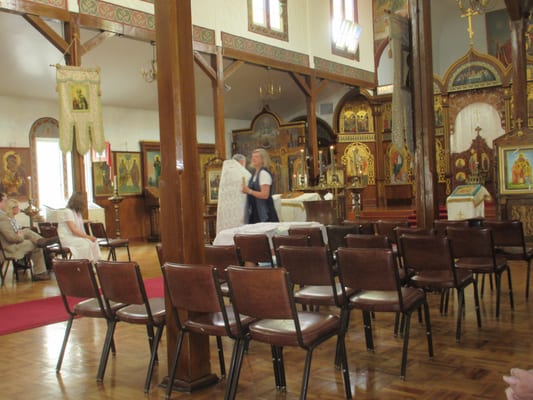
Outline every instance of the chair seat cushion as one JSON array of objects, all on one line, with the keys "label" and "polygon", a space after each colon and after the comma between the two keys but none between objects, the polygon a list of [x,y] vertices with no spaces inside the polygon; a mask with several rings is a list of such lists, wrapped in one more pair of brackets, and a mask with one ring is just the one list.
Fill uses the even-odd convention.
[{"label": "chair seat cushion", "polygon": [[458,258],[455,262],[456,268],[461,269],[468,269],[476,273],[489,273],[497,271],[500,272],[507,268],[507,259],[502,256],[498,255],[494,257],[496,266],[491,257],[464,257]]},{"label": "chair seat cushion", "polygon": [[523,247],[519,246],[505,246],[496,248],[496,252],[501,255],[508,259],[515,260],[529,260],[533,258],[533,248],[526,248],[524,253]]},{"label": "chair seat cushion", "polygon": [[[81,301],[75,305],[73,311],[77,314],[81,316],[96,318],[106,317],[101,313],[100,305],[96,298],[92,298]],[[112,311],[116,311],[126,305],[122,303],[110,302],[110,304]],[[103,298],[102,296],[102,304],[105,304]]]},{"label": "chair seat cushion", "polygon": [[425,294],[422,290],[414,288],[405,287],[401,288],[403,304],[403,310],[400,305],[397,291],[377,291],[363,290],[350,297],[350,307],[366,311],[385,312],[405,312],[422,304],[425,299]]},{"label": "chair seat cushion", "polygon": [[[334,293],[331,285],[317,285],[315,286],[306,286],[299,290],[294,292],[294,301],[299,304],[336,306]],[[336,289],[339,300],[342,304],[342,289],[337,282]],[[347,296],[351,296],[355,291],[352,289],[346,288]]]},{"label": "chair seat cushion", "polygon": [[109,245],[115,247],[121,247],[128,246],[129,244],[129,239],[109,239]]},{"label": "chair seat cushion", "polygon": [[[263,319],[250,324],[249,329],[252,339],[278,346],[299,346],[297,338],[295,325],[293,320],[283,320]],[[339,328],[340,322],[339,317],[329,314],[318,312],[299,312],[298,315],[302,335],[303,345],[308,346],[312,344],[317,340],[326,336],[336,334]]]},{"label": "chair seat cushion", "polygon": [[[189,319],[184,322],[184,325],[188,331],[211,336],[227,336],[222,313],[220,311],[215,313],[204,313],[192,315]],[[233,310],[233,306],[226,306],[226,311],[231,332],[236,335],[238,332],[235,318]],[[250,317],[241,315],[241,327],[246,331],[249,324],[255,320]]]},{"label": "chair seat cushion", "polygon": [[[138,324],[147,324],[148,320],[148,316],[144,305],[131,304],[117,310],[116,315],[119,320],[126,322]],[[165,323],[165,298],[152,298],[148,300],[155,325],[159,326]]]},{"label": "chair seat cushion", "polygon": [[411,285],[420,288],[448,288],[463,287],[473,282],[473,273],[469,270],[464,269],[462,270],[456,270],[457,283],[455,282],[451,271],[420,271],[411,277]]}]

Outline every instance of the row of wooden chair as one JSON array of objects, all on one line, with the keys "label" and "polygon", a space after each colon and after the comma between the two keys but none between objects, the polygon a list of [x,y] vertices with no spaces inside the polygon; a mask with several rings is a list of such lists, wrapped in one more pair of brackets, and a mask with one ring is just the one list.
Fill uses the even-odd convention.
[{"label": "row of wooden chair", "polygon": [[[110,351],[115,355],[115,347],[114,334],[117,322],[121,322],[145,325],[147,329],[150,352],[150,359],[145,381],[144,391],[148,392],[150,386],[153,369],[156,361],[158,347],[166,322],[166,315],[164,298],[148,298],[138,264],[134,262],[98,262],[94,268],[88,260],[63,260],[57,259],[52,263],[63,302],[69,316],[60,353],[56,367],[56,372],[60,372],[69,336],[74,319],[79,316],[105,319],[107,323],[107,330],[97,374],[97,382],[103,380]],[[71,306],[71,300],[85,298]]]}]

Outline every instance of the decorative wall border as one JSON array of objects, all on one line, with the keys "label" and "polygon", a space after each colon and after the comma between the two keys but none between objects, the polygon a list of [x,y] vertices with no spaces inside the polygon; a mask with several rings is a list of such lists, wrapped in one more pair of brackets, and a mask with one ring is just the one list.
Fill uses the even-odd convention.
[{"label": "decorative wall border", "polygon": [[[123,7],[107,2],[99,0],[80,0],[80,14],[85,14],[103,19],[153,31],[155,30],[155,19],[154,15],[129,8]],[[51,2],[55,0],[47,0]]]},{"label": "decorative wall border", "polygon": [[370,133],[366,134],[339,134],[338,137],[338,143],[342,143],[363,142],[375,142],[376,140],[376,135],[373,133]]},{"label": "decorative wall border", "polygon": [[223,48],[233,49],[251,54],[297,65],[309,67],[309,56],[305,54],[292,51],[282,48],[255,41],[238,36],[233,35],[225,32],[221,32],[221,39]]},{"label": "decorative wall border", "polygon": [[47,5],[53,7],[64,9],[68,9],[68,1],[66,0],[32,0],[32,2]]},{"label": "decorative wall border", "polygon": [[322,71],[331,74],[339,75],[341,76],[366,82],[370,84],[375,84],[375,73],[346,65],[334,62],[318,57],[313,57],[314,64],[314,68],[318,71]]},{"label": "decorative wall border", "polygon": [[193,41],[209,45],[216,45],[215,30],[207,28],[194,25],[193,26]]}]

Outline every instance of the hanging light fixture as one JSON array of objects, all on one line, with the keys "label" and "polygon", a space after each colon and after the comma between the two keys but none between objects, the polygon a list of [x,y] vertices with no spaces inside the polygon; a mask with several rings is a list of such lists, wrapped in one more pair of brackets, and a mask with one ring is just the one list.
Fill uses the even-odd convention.
[{"label": "hanging light fixture", "polygon": [[153,51],[153,56],[151,61],[150,64],[151,65],[150,69],[141,68],[141,74],[143,78],[147,83],[151,83],[157,79],[157,68],[156,51],[155,42],[151,42],[152,47]]},{"label": "hanging light fixture", "polygon": [[278,83],[274,83],[270,76],[270,72],[271,68],[267,66],[268,75],[269,79],[265,82],[259,85],[258,89],[260,98],[264,100],[274,100],[280,97],[282,92],[282,86]]},{"label": "hanging light fixture", "polygon": [[492,7],[493,0],[455,0],[462,13],[467,13],[469,8],[473,13],[484,13]]}]

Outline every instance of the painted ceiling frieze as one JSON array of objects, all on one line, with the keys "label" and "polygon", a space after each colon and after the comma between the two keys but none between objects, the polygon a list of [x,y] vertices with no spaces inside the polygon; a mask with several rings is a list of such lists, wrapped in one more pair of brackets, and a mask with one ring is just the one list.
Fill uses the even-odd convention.
[{"label": "painted ceiling frieze", "polygon": [[223,47],[241,51],[258,56],[265,57],[272,59],[302,66],[309,67],[309,56],[305,54],[300,53],[269,45],[241,37],[222,32],[221,35]]},{"label": "painted ceiling frieze", "polygon": [[85,14],[104,19],[149,30],[155,30],[155,19],[153,14],[121,6],[108,2],[97,0],[80,0],[80,13]]},{"label": "painted ceiling frieze", "polygon": [[375,74],[372,72],[356,68],[346,65],[337,63],[318,57],[313,57],[315,69],[321,71],[346,77],[366,82],[370,84],[374,84],[375,80]]},{"label": "painted ceiling frieze", "polygon": [[46,5],[58,8],[67,9],[67,0],[33,0],[34,3],[37,3]]},{"label": "painted ceiling frieze", "polygon": [[216,44],[215,37],[215,31],[212,29],[207,28],[194,25],[193,26],[193,41],[210,45],[214,45]]}]

